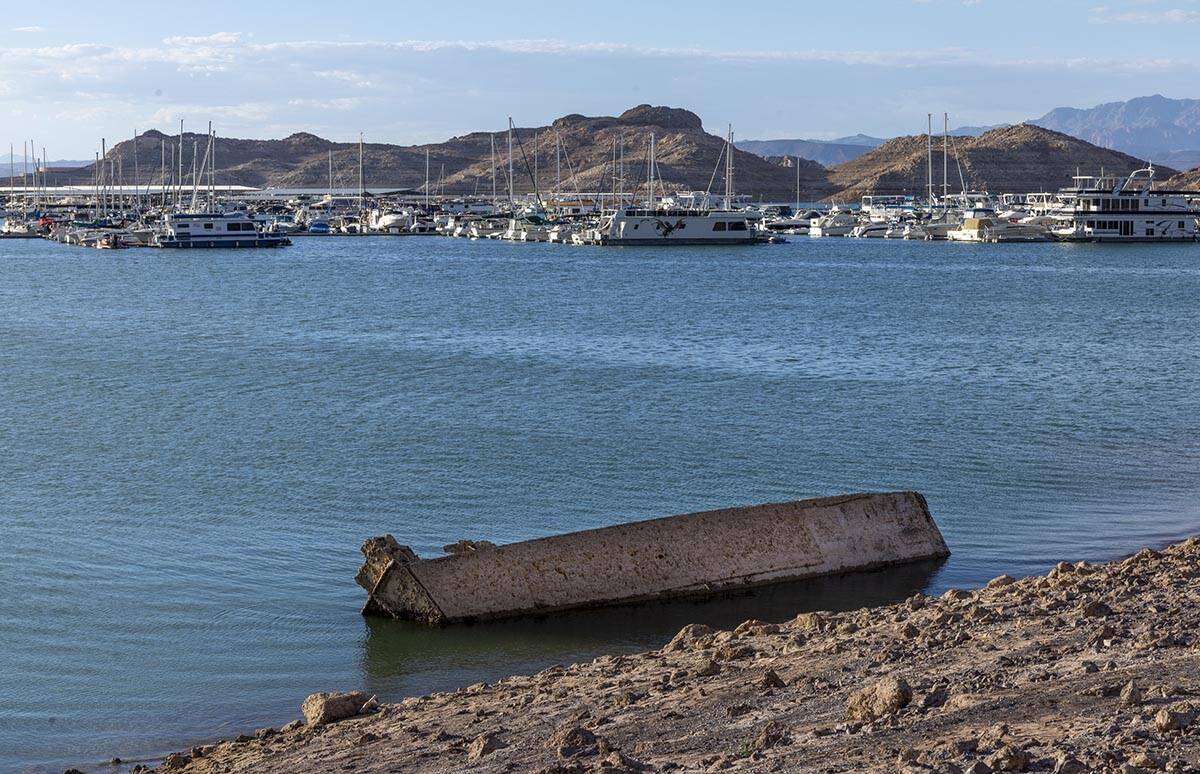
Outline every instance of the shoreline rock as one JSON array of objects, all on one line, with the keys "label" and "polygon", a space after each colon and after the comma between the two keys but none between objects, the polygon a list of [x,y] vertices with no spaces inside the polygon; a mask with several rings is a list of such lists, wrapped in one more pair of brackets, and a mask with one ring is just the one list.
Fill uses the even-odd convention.
[{"label": "shoreline rock", "polygon": [[843,612],[808,612],[782,624],[750,620],[730,632],[692,624],[657,651],[558,667],[450,692],[414,697],[324,726],[285,726],[279,733],[209,746],[202,755],[176,754],[161,768],[189,772],[332,770],[377,771],[833,771],[969,772],[1022,771],[1196,771],[1200,761],[1200,541],[1193,538],[1159,552],[1143,550],[1124,560],[1101,565],[1061,563],[1045,576],[998,579],[977,590],[953,590],[935,599],[918,595],[898,604]]}]

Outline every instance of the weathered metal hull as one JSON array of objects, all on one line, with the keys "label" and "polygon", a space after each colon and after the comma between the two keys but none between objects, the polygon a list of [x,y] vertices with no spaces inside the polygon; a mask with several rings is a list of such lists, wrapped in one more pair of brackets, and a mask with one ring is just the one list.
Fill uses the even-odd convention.
[{"label": "weathered metal hull", "polygon": [[488,620],[591,607],[703,595],[768,584],[947,556],[949,551],[923,497],[914,492],[860,494],[711,511],[624,524],[500,546],[490,546],[423,561],[389,535],[367,540],[362,549],[366,560],[356,579],[370,595],[362,613],[435,623]]}]

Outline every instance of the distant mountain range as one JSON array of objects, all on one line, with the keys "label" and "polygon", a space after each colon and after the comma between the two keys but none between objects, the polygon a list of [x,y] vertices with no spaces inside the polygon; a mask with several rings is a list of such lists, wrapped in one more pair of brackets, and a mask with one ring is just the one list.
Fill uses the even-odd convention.
[{"label": "distant mountain range", "polygon": [[[735,143],[738,148],[765,157],[797,156],[830,167],[850,161],[886,143],[888,139],[859,134],[832,140],[799,139],[747,140]],[[951,136],[977,136],[987,131],[1004,125],[990,126],[967,126],[950,130]]]},{"label": "distant mountain range", "polygon": [[831,166],[848,161],[884,143],[886,139],[869,137],[861,134],[850,137],[827,141],[802,139],[759,140],[748,140],[735,143],[738,148],[766,158],[790,156],[810,160],[826,166]]},{"label": "distant mountain range", "polygon": [[[1200,99],[1172,99],[1157,94],[1121,102],[1107,103],[1086,109],[1060,107],[1026,123],[1060,132],[1104,148],[1120,151],[1141,159],[1180,169],[1190,169],[1200,165]],[[845,163],[881,145],[883,140],[862,135],[830,141],[808,140],[760,140],[739,142],[738,147],[763,156],[795,155],[829,166]],[[953,136],[976,137],[1009,124],[988,126],[964,126],[950,131]]]},{"label": "distant mountain range", "polygon": [[1116,149],[1139,157],[1182,168],[1189,168],[1200,165],[1200,99],[1173,99],[1157,95],[1120,102],[1107,103],[1089,109],[1057,108],[1030,123],[1066,133],[1102,147]]},{"label": "distant mountain range", "polygon": [[[44,165],[49,169],[65,169],[78,168],[91,163],[94,160],[89,159],[85,160],[51,160]],[[15,155],[11,163],[14,173],[19,176],[23,167],[23,162],[22,158]],[[9,159],[5,158],[0,164],[0,169],[7,173],[10,165]],[[29,159],[28,166],[29,171],[32,172],[34,168],[34,161]]]}]

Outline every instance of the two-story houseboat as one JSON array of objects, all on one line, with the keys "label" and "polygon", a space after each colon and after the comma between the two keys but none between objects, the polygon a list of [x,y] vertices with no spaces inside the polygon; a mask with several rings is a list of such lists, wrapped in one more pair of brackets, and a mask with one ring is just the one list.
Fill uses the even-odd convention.
[{"label": "two-story houseboat", "polygon": [[1075,176],[1073,186],[1060,191],[1062,206],[1053,213],[1060,223],[1052,231],[1056,238],[1069,241],[1122,242],[1165,242],[1194,241],[1198,239],[1196,212],[1189,203],[1189,192],[1154,190],[1153,185],[1155,170],[1150,166],[1127,175]]}]

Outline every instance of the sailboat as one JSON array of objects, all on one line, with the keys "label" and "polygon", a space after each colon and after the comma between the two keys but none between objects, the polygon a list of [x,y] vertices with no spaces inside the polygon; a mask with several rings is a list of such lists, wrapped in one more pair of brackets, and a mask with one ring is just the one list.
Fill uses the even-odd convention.
[{"label": "sailboat", "polygon": [[155,234],[150,244],[156,248],[252,248],[289,246],[292,242],[286,235],[263,230],[258,222],[244,212],[218,213],[215,206],[215,178],[214,155],[215,137],[210,124],[208,149],[201,169],[207,167],[209,179],[207,202],[203,212],[196,211],[199,203],[199,178],[194,172],[191,211],[164,214],[161,230]]},{"label": "sailboat", "polygon": [[603,220],[593,236],[596,243],[606,245],[683,245],[748,244],[760,241],[751,220],[757,220],[757,214],[732,209],[734,173],[732,131],[731,127],[725,147],[726,189],[723,208],[719,209],[667,206],[658,202],[655,195],[656,178],[655,135],[650,133],[647,154],[647,194],[645,206],[641,207],[632,204],[618,207]]}]

